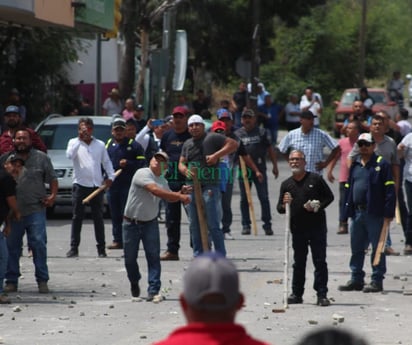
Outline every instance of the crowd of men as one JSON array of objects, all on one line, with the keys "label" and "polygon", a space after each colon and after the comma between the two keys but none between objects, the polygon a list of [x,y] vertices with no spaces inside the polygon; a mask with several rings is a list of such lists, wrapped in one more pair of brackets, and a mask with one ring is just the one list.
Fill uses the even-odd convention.
[{"label": "crowd of men", "polygon": [[[395,206],[398,202],[405,233],[405,255],[412,255],[412,137],[407,111],[402,108],[398,119],[392,119],[384,111],[370,115],[365,104],[356,100],[343,130],[346,135],[338,142],[318,127],[323,105],[321,96],[310,87],[306,89],[299,105],[297,96],[293,95],[285,109],[275,105],[263,85],[259,85],[258,109],[247,109],[247,84],[241,83],[231,102],[223,102],[209,131],[204,116],[193,114],[191,107],[182,102],[174,108],[171,115],[162,120],[144,119],[144,107],[127,100],[125,109],[117,108],[112,124],[112,137],[105,142],[93,137],[93,119],[83,116],[78,123],[78,131],[67,144],[66,156],[73,161],[73,213],[68,258],[79,257],[82,223],[85,213],[83,200],[93,194],[90,200],[98,258],[107,257],[106,248],[124,251],[124,261],[132,297],[139,297],[141,274],[138,262],[138,253],[141,241],[147,263],[147,300],[158,302],[164,297],[160,294],[162,261],[179,260],[182,208],[187,213],[194,260],[185,277],[185,285],[180,304],[190,325],[177,331],[161,344],[175,344],[196,332],[200,338],[209,333],[234,334],[248,339],[245,343],[261,343],[248,338],[243,328],[232,325],[236,313],[243,304],[243,297],[239,291],[236,270],[226,257],[225,241],[233,239],[231,202],[234,182],[238,180],[240,190],[241,236],[250,236],[252,223],[247,190],[254,184],[260,202],[262,231],[267,236],[273,236],[272,215],[268,189],[267,160],[271,162],[271,171],[275,179],[279,177],[277,154],[283,154],[289,163],[290,175],[283,177],[276,209],[282,214],[290,207],[293,259],[292,293],[287,300],[289,304],[303,303],[307,255],[310,247],[314,265],[316,304],[322,307],[331,305],[328,298],[327,237],[326,209],[335,198],[321,174],[325,168],[330,182],[334,181],[333,168],[340,159],[339,234],[351,233],[350,281],[338,287],[342,291],[356,290],[371,293],[382,291],[386,265],[386,255],[398,255],[391,245],[388,225],[395,215]],[[39,293],[48,293],[46,207],[52,206],[58,190],[58,181],[44,144],[34,131],[23,126],[22,112],[18,106],[10,105],[4,111],[4,121],[6,128],[0,137],[0,183],[1,223],[4,228],[0,237],[0,303],[11,303],[8,294],[18,291],[20,272],[19,262],[25,233],[32,253]],[[103,215],[103,193],[96,193],[103,184],[107,192],[112,218],[112,244],[106,245]],[[165,253],[160,252],[159,207],[165,200],[167,247]],[[364,268],[365,252],[371,245],[373,264],[371,281],[366,284]],[[284,111],[289,133],[277,143],[278,119]],[[119,94],[113,89],[109,99],[105,103],[106,114],[111,116]],[[378,253],[382,231],[388,231],[384,253]],[[203,114],[204,96],[199,91],[196,106]],[[240,162],[245,162],[245,174],[238,174]],[[406,206],[402,190],[403,178],[407,200]],[[214,282],[207,291],[208,279]],[[199,322],[207,325],[197,329]],[[327,157],[322,151],[328,149]]]}]

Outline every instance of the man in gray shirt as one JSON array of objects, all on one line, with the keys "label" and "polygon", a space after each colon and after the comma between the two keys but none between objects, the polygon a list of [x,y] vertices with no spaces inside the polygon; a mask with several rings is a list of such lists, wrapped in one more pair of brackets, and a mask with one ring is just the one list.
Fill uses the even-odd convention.
[{"label": "man in gray shirt", "polygon": [[163,298],[159,293],[161,285],[160,277],[161,273],[160,256],[160,239],[158,222],[157,218],[159,209],[159,200],[163,199],[169,202],[175,202],[179,201],[186,205],[190,202],[190,196],[183,193],[190,192],[189,186],[183,186],[181,191],[177,192],[170,191],[167,180],[162,175],[167,171],[168,155],[163,152],[157,152],[150,161],[149,167],[139,169],[133,177],[124,211],[123,236],[124,260],[127,273],[131,286],[131,293],[133,297],[139,297],[140,293],[139,282],[141,276],[137,260],[140,241],[142,241],[148,266],[148,294],[147,301],[159,301]]},{"label": "man in gray shirt", "polygon": [[[54,203],[58,188],[58,182],[50,158],[44,153],[33,148],[30,133],[27,129],[20,129],[15,132],[14,142],[15,152],[25,161],[25,167],[24,172],[18,180],[16,192],[18,208],[21,214],[21,219],[18,221],[12,221],[12,230],[7,240],[9,255],[6,276],[6,284],[4,291],[8,293],[17,291],[20,270],[19,261],[21,253],[22,241],[25,231],[27,231],[28,243],[33,253],[33,260],[35,267],[35,275],[38,286],[39,293],[48,293],[49,291],[47,283],[49,279],[47,260],[46,207],[51,207]],[[50,187],[50,195],[47,195],[45,184],[47,183]]]}]

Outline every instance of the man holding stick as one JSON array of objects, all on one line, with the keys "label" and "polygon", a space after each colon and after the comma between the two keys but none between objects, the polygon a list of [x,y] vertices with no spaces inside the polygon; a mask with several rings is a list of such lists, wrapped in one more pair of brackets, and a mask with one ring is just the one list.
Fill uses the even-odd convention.
[{"label": "man holding stick", "polygon": [[[359,291],[375,293],[383,290],[383,281],[386,270],[386,254],[382,253],[379,260],[372,265],[371,284],[364,285],[365,273],[363,269],[365,254],[365,246],[370,242],[372,246],[371,260],[372,264],[379,244],[383,245],[388,231],[387,226],[395,214],[396,197],[395,184],[392,173],[391,165],[380,156],[377,156],[374,152],[376,146],[373,136],[369,133],[364,133],[359,136],[357,143],[359,150],[359,157],[352,163],[347,186],[345,209],[348,217],[353,217],[350,231],[351,239],[351,251],[350,268],[352,272],[351,279],[344,285],[339,286],[339,291]],[[383,231],[385,236],[380,236]]]},{"label": "man holding stick", "polygon": [[[254,183],[261,206],[261,219],[263,223],[263,229],[266,235],[271,236],[273,233],[271,219],[271,213],[270,202],[268,194],[268,185],[266,171],[266,157],[268,154],[272,164],[272,172],[276,179],[278,176],[278,171],[276,151],[273,146],[270,132],[266,129],[261,128],[257,126],[257,122],[255,114],[252,109],[246,109],[242,114],[241,120],[243,127],[237,130],[235,134],[242,143],[245,148],[247,154],[251,157],[257,168],[262,173],[263,178],[254,172],[252,174],[249,181]],[[241,193],[241,199],[240,204],[242,220],[242,235],[250,235],[251,231],[251,223],[249,211],[249,204],[243,178],[238,180]]]},{"label": "man holding stick", "polygon": [[[78,124],[78,137],[69,140],[66,152],[67,157],[73,161],[74,174],[72,194],[73,208],[73,216],[72,220],[70,249],[65,256],[70,257],[77,257],[80,243],[80,234],[85,211],[85,206],[83,203],[83,199],[100,187],[103,181],[107,189],[111,186],[114,176],[113,166],[103,142],[93,137],[93,121],[89,118],[80,118]],[[93,218],[98,256],[102,258],[107,256],[105,249],[105,238],[103,214],[104,209],[103,200],[103,193],[100,193],[90,200],[91,212]],[[102,166],[108,177],[104,181],[102,170]]]},{"label": "man holding stick", "polygon": [[292,150],[289,156],[289,165],[291,169],[292,176],[283,182],[281,185],[277,209],[279,213],[285,213],[285,204],[290,204],[290,229],[292,236],[292,244],[294,252],[294,257],[292,287],[292,293],[287,299],[288,304],[299,304],[303,302],[302,298],[304,291],[306,263],[309,246],[311,250],[313,263],[315,268],[314,277],[314,288],[317,293],[317,305],[322,306],[329,306],[330,302],[327,295],[328,270],[326,260],[327,234],[327,228],[325,208],[333,201],[334,197],[332,192],[322,177],[318,174],[306,171],[306,161],[304,153],[298,150]]},{"label": "man holding stick", "polygon": [[[220,187],[220,179],[219,162],[221,158],[237,150],[238,146],[236,141],[221,134],[215,133],[206,133],[204,121],[200,115],[192,115],[188,120],[188,125],[189,131],[192,137],[183,144],[182,151],[179,161],[179,170],[187,179],[194,180],[198,179],[201,190],[201,198],[203,199],[205,216],[198,215],[196,204],[202,201],[197,199],[192,193],[192,200],[188,208],[189,217],[190,221],[189,225],[193,246],[193,252],[195,257],[202,253],[205,249],[202,245],[202,240],[200,226],[205,227],[206,223],[214,246],[215,251],[219,252],[223,255],[226,255],[223,233],[219,227]],[[193,176],[192,167],[196,168],[197,176]],[[207,237],[207,233],[202,235]]]},{"label": "man holding stick", "polygon": [[175,202],[179,201],[187,205],[190,201],[190,196],[186,194],[191,191],[190,186],[182,186],[180,191],[171,191],[166,180],[163,175],[167,171],[168,155],[164,152],[156,152],[150,162],[149,167],[140,169],[134,174],[128,196],[124,214],[123,232],[124,259],[128,278],[131,285],[131,293],[133,297],[139,297],[140,293],[139,282],[141,276],[137,262],[140,240],[143,244],[148,268],[148,294],[147,301],[153,301],[158,302],[162,300],[162,296],[159,293],[161,285],[160,277],[161,273],[160,254],[160,239],[158,222],[159,200],[163,199],[169,202]]}]

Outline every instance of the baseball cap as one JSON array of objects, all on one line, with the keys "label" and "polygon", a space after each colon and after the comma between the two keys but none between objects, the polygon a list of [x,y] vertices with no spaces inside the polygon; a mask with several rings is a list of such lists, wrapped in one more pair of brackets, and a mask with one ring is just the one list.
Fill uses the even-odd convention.
[{"label": "baseball cap", "polygon": [[187,110],[185,107],[181,106],[177,106],[173,109],[172,114],[172,115],[177,114],[179,114],[186,115],[188,111]]},{"label": "baseball cap", "polygon": [[160,157],[164,158],[167,162],[169,159],[169,158],[166,152],[162,151],[158,151],[160,152],[156,152],[154,155],[154,157]]},{"label": "baseball cap", "polygon": [[[239,278],[236,268],[232,262],[220,254],[215,252],[208,252],[197,257],[191,262],[183,278],[183,295],[188,304],[196,309],[211,310],[226,310],[234,307],[239,300],[240,296],[239,285]],[[209,295],[218,296],[222,298],[217,298],[212,301],[206,301],[203,299]]]},{"label": "baseball cap", "polygon": [[231,112],[227,109],[223,108],[219,108],[216,113],[219,120],[221,120],[223,118],[227,118],[231,120],[233,120],[233,118]]},{"label": "baseball cap", "polygon": [[9,163],[7,162],[13,163],[17,161],[21,162],[22,165],[24,165],[25,161],[22,157],[17,154],[13,153],[11,154],[7,157],[6,162]]},{"label": "baseball cap", "polygon": [[242,116],[243,118],[243,116],[247,116],[254,117],[255,115],[254,111],[251,109],[247,109],[243,111]]},{"label": "baseball cap", "polygon": [[118,118],[114,120],[112,124],[112,129],[119,128],[125,128],[126,126],[126,121],[123,119]]},{"label": "baseball cap", "polygon": [[141,104],[139,104],[136,106],[136,110],[143,111],[144,110],[144,106]]},{"label": "baseball cap", "polygon": [[221,130],[225,131],[226,130],[226,126],[224,122],[219,120],[218,120],[214,122],[213,123],[211,127],[211,131],[214,132],[218,131],[216,130]]},{"label": "baseball cap", "polygon": [[303,111],[300,116],[302,118],[308,119],[312,119],[318,116],[314,115],[311,111]]},{"label": "baseball cap", "polygon": [[7,107],[4,114],[13,113],[21,114],[20,113],[19,107],[14,105],[11,105]]},{"label": "baseball cap", "polygon": [[371,134],[369,133],[363,133],[361,134],[360,134],[357,141],[359,142],[360,141],[365,141],[370,143],[374,143],[374,140]]},{"label": "baseball cap", "polygon": [[195,115],[190,116],[188,120],[188,126],[190,126],[192,124],[197,123],[205,125],[205,123],[203,119],[200,115],[195,114]]}]

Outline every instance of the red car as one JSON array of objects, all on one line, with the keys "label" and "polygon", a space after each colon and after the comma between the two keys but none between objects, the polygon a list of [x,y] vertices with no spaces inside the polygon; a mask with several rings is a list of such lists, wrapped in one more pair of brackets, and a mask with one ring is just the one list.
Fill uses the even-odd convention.
[{"label": "red car", "polygon": [[[349,116],[352,111],[352,105],[355,100],[359,98],[359,89],[352,88],[354,89],[347,89],[344,91],[340,101],[335,103],[337,106],[335,112],[335,125],[334,132],[336,137],[339,138],[341,134],[341,129],[342,129],[344,120],[349,117]],[[374,104],[371,110],[375,113],[379,111],[384,110],[394,119],[398,109],[396,102],[390,100],[389,94],[386,89],[382,88],[368,88],[368,92],[370,96],[374,101]]]}]

